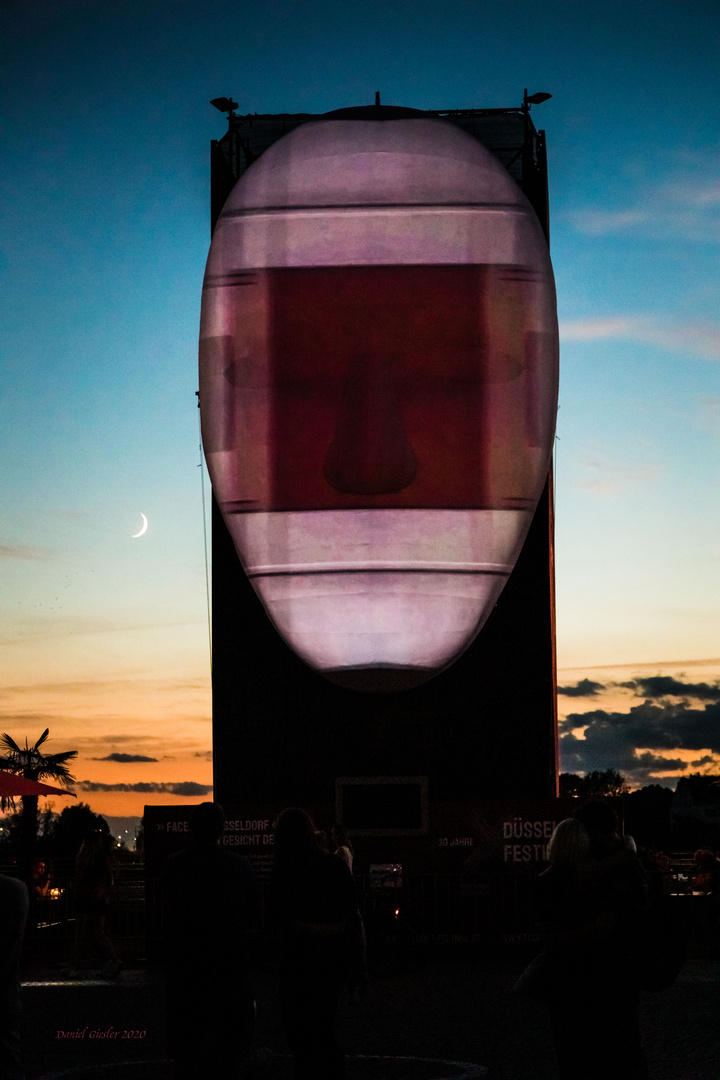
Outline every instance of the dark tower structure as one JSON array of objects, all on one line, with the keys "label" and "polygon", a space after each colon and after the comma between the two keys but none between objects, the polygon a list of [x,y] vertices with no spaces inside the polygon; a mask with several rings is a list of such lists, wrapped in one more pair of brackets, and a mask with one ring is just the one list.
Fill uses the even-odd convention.
[{"label": "dark tower structure", "polygon": [[[363,693],[339,687],[307,667],[279,637],[244,574],[217,505],[213,504],[213,733],[215,798],[227,806],[300,805],[333,809],[342,787],[347,812],[352,785],[337,783],[340,778],[422,778],[423,810],[417,828],[426,829],[428,802],[462,802],[510,798],[543,799],[556,795],[557,761],[552,480],[550,475],[518,562],[490,618],[476,640],[450,668],[420,687],[395,693]],[[526,96],[521,107],[504,109],[431,110],[422,115],[444,119],[480,140],[499,160],[528,197],[548,237],[547,173],[544,132],[535,129],[529,107],[549,95]],[[292,128],[320,117],[307,114],[235,115],[233,101],[218,98],[213,104],[229,113],[229,131],[211,146],[211,200],[213,228],[228,193],[243,173],[269,146]],[[377,104],[362,112],[366,119],[392,119],[395,109]],[[411,785],[396,784],[391,798],[411,800]],[[387,824],[395,812],[390,803],[378,810]],[[362,818],[364,812],[356,797],[356,812]],[[408,825],[414,813],[407,803]]]}]

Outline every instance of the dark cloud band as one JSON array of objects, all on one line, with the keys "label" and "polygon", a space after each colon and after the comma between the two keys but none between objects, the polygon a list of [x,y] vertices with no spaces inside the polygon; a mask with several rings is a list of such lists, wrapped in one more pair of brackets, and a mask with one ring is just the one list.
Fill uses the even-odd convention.
[{"label": "dark cloud band", "polygon": [[[720,702],[693,709],[684,703],[657,705],[647,701],[625,713],[597,710],[571,714],[559,724],[561,734],[560,749],[563,771],[575,773],[612,769],[620,771],[634,784],[652,783],[654,772],[685,768],[688,763],[674,756],[663,756],[662,751],[695,750],[720,754]],[[578,729],[584,729],[584,738],[578,738],[573,732]],[[648,748],[639,754],[636,748]]]},{"label": "dark cloud band", "polygon": [[676,696],[716,702],[720,700],[720,685],[705,683],[686,683],[669,676],[651,676],[632,680],[618,684],[623,687],[633,689],[637,695],[652,699],[659,699],[671,696]]},{"label": "dark cloud band", "polygon": [[91,781],[79,781],[76,786],[82,791],[111,792],[129,792],[149,794],[154,793],[165,793],[180,796],[192,797],[206,795],[212,791],[212,785],[206,785],[190,781],[171,783],[146,782],[109,784]]},{"label": "dark cloud band", "polygon": [[557,693],[566,696],[571,697],[594,696],[604,689],[604,685],[588,679],[581,679],[575,686],[557,687]]},{"label": "dark cloud band", "polygon": [[121,763],[131,763],[158,762],[158,758],[136,754],[130,754],[115,752],[104,757],[91,759],[98,761],[111,761]]}]

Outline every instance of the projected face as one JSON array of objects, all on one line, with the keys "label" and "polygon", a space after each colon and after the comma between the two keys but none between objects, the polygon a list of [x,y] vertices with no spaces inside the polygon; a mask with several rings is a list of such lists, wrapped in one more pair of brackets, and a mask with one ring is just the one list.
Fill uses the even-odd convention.
[{"label": "projected face", "polygon": [[[216,495],[248,575],[282,636],[310,665],[356,688],[413,685],[441,669],[469,643],[498,597],[522,544],[547,473],[556,407],[557,338],[552,277],[544,238],[510,179],[491,158],[491,183],[508,186],[504,203],[462,208],[449,220],[447,206],[425,210],[367,205],[364,214],[332,206],[311,211],[241,205],[244,181],[237,185],[218,226],[206,272],[200,346],[203,441]],[[357,121],[320,124],[334,151],[357,147]],[[488,172],[486,150],[454,130],[466,155],[469,147]],[[318,171],[316,156],[303,163],[301,138],[300,161],[290,153],[296,173]],[[417,140],[417,124],[438,131],[435,121],[397,121]],[[255,182],[267,204],[279,169],[276,161],[267,184]],[[258,170],[286,136],[249,171]],[[248,182],[245,203],[258,195]],[[424,254],[425,262],[403,261]]]}]

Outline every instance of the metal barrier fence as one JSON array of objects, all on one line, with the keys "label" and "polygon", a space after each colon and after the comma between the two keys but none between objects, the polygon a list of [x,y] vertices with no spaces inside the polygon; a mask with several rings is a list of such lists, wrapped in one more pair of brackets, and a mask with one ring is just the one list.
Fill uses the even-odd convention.
[{"label": "metal barrier fence", "polygon": [[[52,863],[52,870],[47,893],[39,895],[30,887],[30,907],[25,936],[25,954],[34,960],[69,958],[75,934],[74,894],[75,874],[73,860],[55,859]],[[146,930],[146,891],[143,863],[122,863],[114,868],[114,882],[108,893],[108,914],[107,923],[109,935],[126,950],[138,955],[143,955]],[[0,873],[20,877],[18,862],[0,864]]]},{"label": "metal barrier fence", "polygon": [[[427,944],[448,945],[466,943],[490,947],[529,944],[540,940],[533,912],[534,875],[491,872],[473,880],[462,874],[431,874],[405,875],[400,883],[377,889],[369,876],[355,876],[359,904],[365,923],[369,946],[406,948]],[[161,879],[145,877],[143,863],[122,863],[116,868],[114,883],[109,894],[108,933],[127,955],[146,956],[158,955],[162,940]],[[49,895],[33,896],[26,934],[26,951],[34,957],[69,955],[74,937],[74,874],[72,865],[55,860]],[[698,953],[714,953],[719,950],[720,897],[694,889],[692,856],[674,856],[671,868],[656,878],[657,888],[669,896],[683,916],[692,945]],[[267,883],[261,883],[261,910],[264,918]],[[0,864],[0,872],[17,874],[17,866]]]}]

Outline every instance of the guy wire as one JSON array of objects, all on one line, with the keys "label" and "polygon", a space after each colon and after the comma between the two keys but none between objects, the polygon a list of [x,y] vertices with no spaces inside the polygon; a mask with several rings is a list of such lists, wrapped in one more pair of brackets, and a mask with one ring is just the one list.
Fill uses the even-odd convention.
[{"label": "guy wire", "polygon": [[201,427],[201,418],[199,410],[199,393],[198,396],[198,420],[200,461],[198,467],[201,473],[201,490],[203,525],[205,570],[207,614],[208,635],[210,664],[210,669],[212,674],[212,635],[209,578],[208,546],[207,537],[207,523],[203,457]]}]

